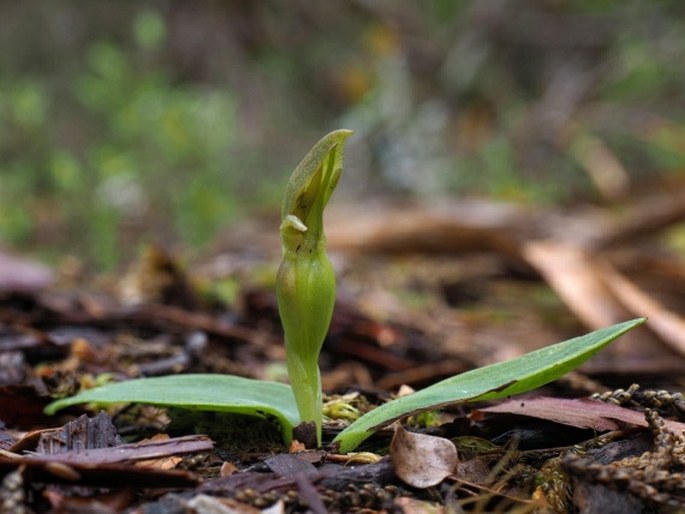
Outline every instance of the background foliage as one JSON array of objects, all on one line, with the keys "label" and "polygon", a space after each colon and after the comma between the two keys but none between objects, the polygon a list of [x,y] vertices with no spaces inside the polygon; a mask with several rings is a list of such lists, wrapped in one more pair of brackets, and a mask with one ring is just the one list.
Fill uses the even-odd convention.
[{"label": "background foliage", "polygon": [[139,242],[151,239],[201,248],[227,225],[248,214],[278,204],[283,184],[305,151],[327,130],[343,126],[357,131],[348,149],[347,178],[340,184],[348,198],[391,196],[478,195],[519,201],[570,202],[581,197],[596,201],[618,198],[635,189],[681,175],[685,164],[685,76],[681,65],[685,51],[685,3],[674,1],[500,0],[486,2],[439,0],[398,2],[357,0],[244,2],[172,0],[154,2],[4,1],[0,1],[0,222],[0,243],[54,255],[77,254],[98,269],[108,269],[134,253]]}]

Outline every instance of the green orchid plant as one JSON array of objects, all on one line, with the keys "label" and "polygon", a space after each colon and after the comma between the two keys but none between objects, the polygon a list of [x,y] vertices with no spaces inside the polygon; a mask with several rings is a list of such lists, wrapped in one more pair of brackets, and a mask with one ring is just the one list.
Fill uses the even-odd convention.
[{"label": "green orchid plant", "polygon": [[322,396],[320,374],[318,364],[319,355],[331,321],[335,300],[335,275],[326,251],[326,240],[323,227],[323,211],[341,176],[344,142],[353,133],[348,130],[337,130],[327,135],[316,144],[294,171],[286,187],[282,208],[280,230],[283,258],[277,274],[276,288],[279,311],[285,335],[286,357],[288,374],[302,422],[313,422],[315,426],[317,443],[321,444]]},{"label": "green orchid plant", "polygon": [[[335,299],[335,276],[327,255],[322,213],[341,176],[344,145],[352,131],[338,130],[327,135],[316,144],[294,171],[287,185],[283,203],[280,230],[283,257],[277,276],[277,298],[285,336],[286,358],[291,385],[227,375],[191,374],[128,380],[83,391],[74,396],[57,400],[46,407],[46,413],[52,414],[62,408],[81,403],[104,405],[127,403],[141,403],[182,408],[247,414],[275,420],[281,427],[285,443],[291,440],[294,426],[302,422],[313,423],[316,428],[317,444],[321,445],[322,397],[318,358],[331,320]],[[517,358],[476,369],[446,379],[415,393],[388,402],[368,412],[353,422],[334,439],[341,452],[350,452],[376,431],[398,419],[457,403],[492,400],[526,392],[548,383],[577,367],[621,335],[643,323],[644,318],[628,321],[528,353]]]}]

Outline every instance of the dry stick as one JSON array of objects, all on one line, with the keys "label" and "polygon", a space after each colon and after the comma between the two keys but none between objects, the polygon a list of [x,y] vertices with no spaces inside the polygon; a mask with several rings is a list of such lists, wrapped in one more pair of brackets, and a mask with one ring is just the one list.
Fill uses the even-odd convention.
[{"label": "dry stick", "polygon": [[641,289],[633,282],[616,270],[606,259],[598,260],[597,265],[602,273],[598,273],[605,285],[628,310],[635,314],[649,318],[648,328],[658,335],[662,340],[681,355],[685,355],[685,319],[670,311]]},{"label": "dry stick", "polygon": [[637,207],[631,210],[630,214],[622,221],[613,226],[594,246],[598,249],[603,249],[625,243],[643,236],[652,236],[657,232],[685,220],[685,190],[670,194],[661,194],[641,201]]}]

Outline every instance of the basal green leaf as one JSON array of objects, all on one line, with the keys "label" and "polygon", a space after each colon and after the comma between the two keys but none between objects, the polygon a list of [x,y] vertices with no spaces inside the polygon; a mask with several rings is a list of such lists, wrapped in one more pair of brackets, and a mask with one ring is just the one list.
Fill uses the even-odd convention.
[{"label": "basal green leaf", "polygon": [[293,426],[299,422],[299,416],[291,388],[287,385],[274,382],[255,380],[234,376],[207,374],[187,374],[129,380],[84,391],[74,396],[56,401],[48,405],[45,410],[47,414],[52,414],[58,410],[72,405],[84,403],[93,403],[104,405],[123,403],[141,403],[201,410],[229,412],[259,416],[264,418],[275,417],[282,426],[284,439],[290,442]]},{"label": "basal green leaf", "polygon": [[340,451],[344,453],[352,450],[376,430],[402,417],[460,402],[490,400],[530,391],[554,380],[579,366],[616,338],[644,322],[644,317],[615,325],[560,343],[537,350],[513,359],[473,370],[444,380],[410,395],[393,400],[374,409],[350,425],[336,437],[335,441],[340,442]]}]

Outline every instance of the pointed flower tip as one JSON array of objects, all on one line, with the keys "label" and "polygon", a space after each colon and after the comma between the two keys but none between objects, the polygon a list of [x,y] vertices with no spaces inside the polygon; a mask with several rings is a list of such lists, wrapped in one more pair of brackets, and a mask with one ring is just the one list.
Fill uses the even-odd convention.
[{"label": "pointed flower tip", "polygon": [[[336,185],[342,169],[342,151],[345,140],[354,133],[350,129],[339,129],[329,133],[316,143],[296,168],[290,178],[286,186],[281,214],[284,221],[287,215],[295,215],[306,224],[309,213],[317,203],[316,198],[320,196],[322,200],[319,206],[322,210]],[[325,187],[320,189],[322,172],[325,177]],[[324,166],[331,166],[325,171]]]}]

